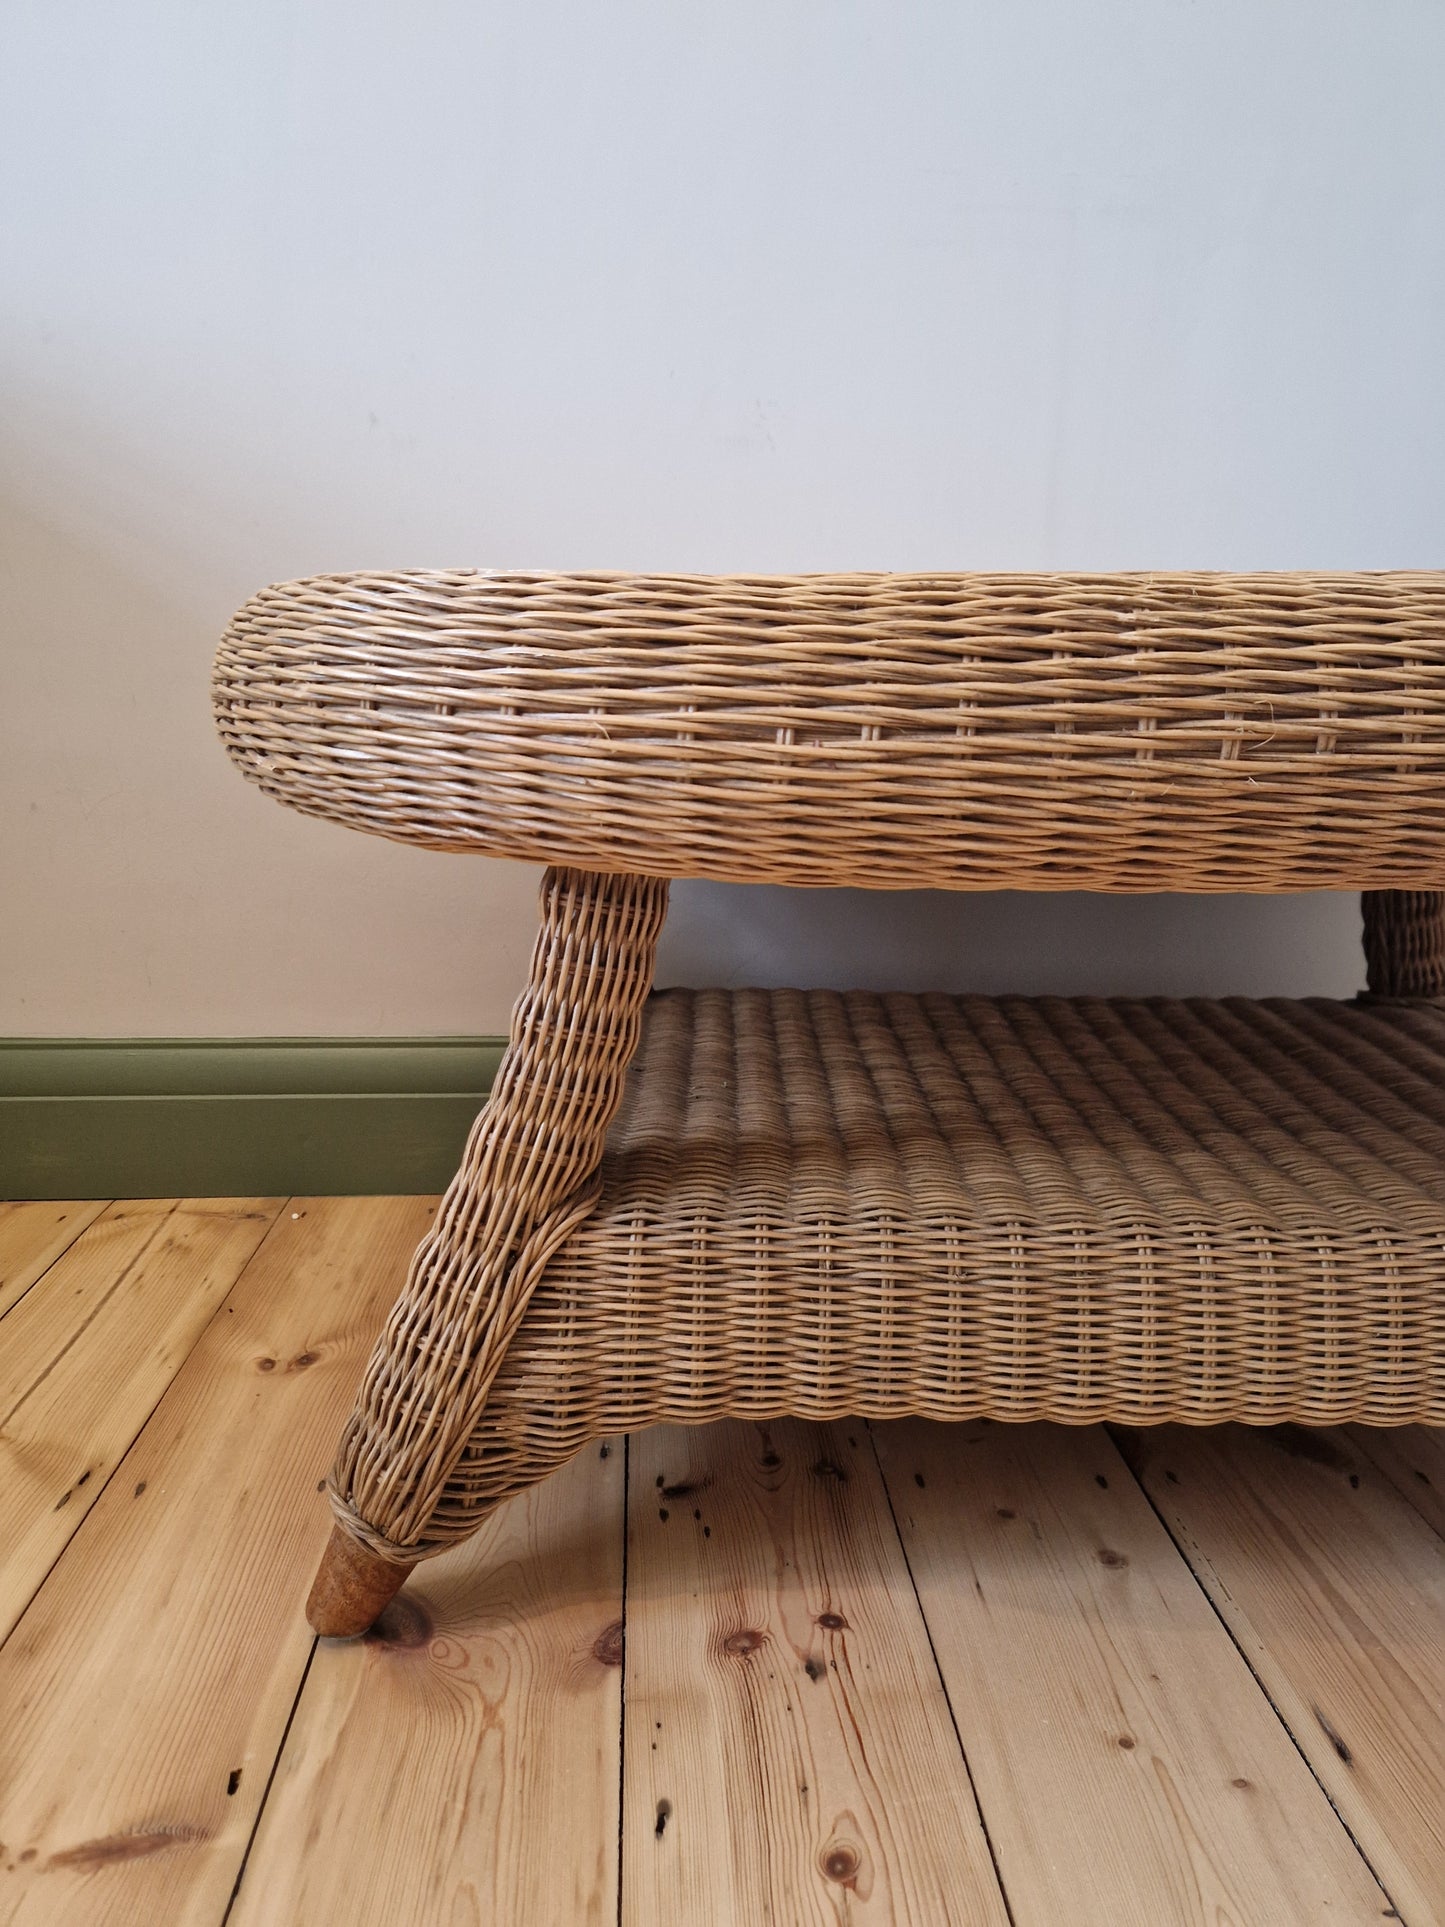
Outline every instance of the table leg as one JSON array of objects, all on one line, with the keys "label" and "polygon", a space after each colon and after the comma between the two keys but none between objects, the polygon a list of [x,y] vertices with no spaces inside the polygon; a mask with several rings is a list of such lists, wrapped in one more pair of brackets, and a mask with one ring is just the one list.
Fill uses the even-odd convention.
[{"label": "table leg", "polygon": [[405,1287],[369,1362],[340,1446],[330,1488],[336,1526],[307,1606],[312,1625],[322,1633],[346,1637],[366,1629],[418,1561],[467,1536],[488,1510],[478,1472],[463,1459],[495,1375],[548,1258],[595,1204],[597,1166],[638,1036],[668,894],[666,880],[549,868],[542,883],[540,928],[527,986],[513,1014],[509,1047],[433,1227],[415,1253]]}]

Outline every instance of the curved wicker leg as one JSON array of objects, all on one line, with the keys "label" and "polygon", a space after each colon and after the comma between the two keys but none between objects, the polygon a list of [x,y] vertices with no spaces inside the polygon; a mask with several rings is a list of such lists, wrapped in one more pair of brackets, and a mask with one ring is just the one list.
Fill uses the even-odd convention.
[{"label": "curved wicker leg", "polygon": [[1382,890],[1361,893],[1368,993],[1382,997],[1438,998],[1445,994],[1445,892]]},{"label": "curved wicker leg", "polygon": [[549,868],[541,886],[541,922],[528,984],[513,1013],[509,1049],[431,1230],[415,1252],[405,1287],[366,1368],[356,1405],[342,1438],[329,1489],[337,1525],[313,1589],[307,1615],[318,1632],[343,1636],[364,1630],[415,1564],[469,1534],[487,1507],[462,1459],[499,1366],[546,1260],[595,1203],[597,1165],[639,1032],[669,890],[665,880]]}]

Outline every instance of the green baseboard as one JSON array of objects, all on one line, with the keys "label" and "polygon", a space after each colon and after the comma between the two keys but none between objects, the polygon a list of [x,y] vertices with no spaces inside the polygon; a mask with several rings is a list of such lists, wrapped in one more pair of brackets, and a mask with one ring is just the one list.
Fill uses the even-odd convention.
[{"label": "green baseboard", "polygon": [[501,1037],[412,1040],[285,1039],[159,1040],[0,1039],[0,1198],[369,1194],[422,1194],[442,1191],[457,1164],[468,1129],[491,1085],[505,1042]]}]

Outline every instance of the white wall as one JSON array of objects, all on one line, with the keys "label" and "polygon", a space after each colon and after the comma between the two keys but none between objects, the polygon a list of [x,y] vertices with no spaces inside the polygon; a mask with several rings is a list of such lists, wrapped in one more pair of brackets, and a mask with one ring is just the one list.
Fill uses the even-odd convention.
[{"label": "white wall", "polygon": [[[397,0],[10,2],[0,64],[4,461],[0,481],[0,1033],[169,1034],[490,1032],[502,1026],[530,945],[532,872],[402,850],[291,816],[243,786],[212,741],[205,699],[209,653],[230,609],[261,582],[319,570],[453,564],[660,569],[1421,566],[1445,563],[1445,11],[1436,0],[666,0]],[[815,899],[691,886],[677,891],[664,972],[686,978],[1350,991],[1360,979],[1354,900]]]}]

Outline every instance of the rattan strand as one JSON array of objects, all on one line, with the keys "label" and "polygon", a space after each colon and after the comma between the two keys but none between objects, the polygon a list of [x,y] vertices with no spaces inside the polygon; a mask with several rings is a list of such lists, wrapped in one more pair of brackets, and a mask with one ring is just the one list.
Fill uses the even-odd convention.
[{"label": "rattan strand", "polygon": [[218,654],[213,686],[218,727],[234,760],[267,792],[306,812],[423,845],[655,875],[871,885],[1155,890],[1432,889],[1445,884],[1445,578],[1440,575],[876,575],[736,578],[459,573],[333,576],[269,588],[239,611]]},{"label": "rattan strand", "polygon": [[1445,1422],[1445,1013],[1424,1004],[914,997],[786,991],[664,992],[653,998],[622,1111],[607,1141],[599,1206],[550,1258],[437,1509],[407,1558],[437,1551],[472,1530],[489,1506],[548,1473],[592,1439],[655,1423],[792,1415],[1131,1421]]}]

